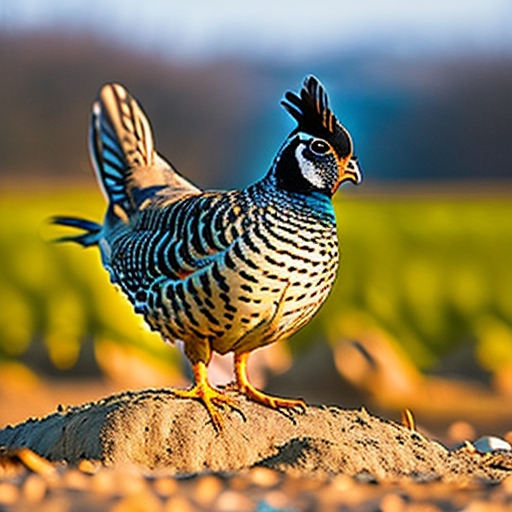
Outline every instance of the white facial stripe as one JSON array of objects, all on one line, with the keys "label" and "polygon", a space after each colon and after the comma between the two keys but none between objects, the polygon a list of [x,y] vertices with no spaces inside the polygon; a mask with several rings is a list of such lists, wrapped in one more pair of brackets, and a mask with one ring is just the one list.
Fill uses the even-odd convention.
[{"label": "white facial stripe", "polygon": [[304,157],[302,153],[306,146],[306,145],[301,143],[297,147],[295,151],[295,156],[299,165],[301,173],[306,180],[310,183],[317,188],[321,189],[325,186],[321,177],[318,172],[318,170],[315,166],[314,163]]},{"label": "white facial stripe", "polygon": [[298,137],[300,141],[308,141],[312,139],[313,138],[309,135],[308,135],[303,132],[295,133],[292,132],[289,137],[285,140],[279,149],[277,154],[274,159],[274,167],[277,165],[282,155],[283,151],[283,150],[287,148],[291,141]]}]

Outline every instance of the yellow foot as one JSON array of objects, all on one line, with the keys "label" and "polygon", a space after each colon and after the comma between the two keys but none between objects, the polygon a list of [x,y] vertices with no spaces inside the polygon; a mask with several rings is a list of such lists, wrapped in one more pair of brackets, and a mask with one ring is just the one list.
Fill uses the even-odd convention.
[{"label": "yellow foot", "polygon": [[291,409],[299,408],[305,411],[306,405],[304,401],[299,399],[287,399],[265,394],[252,386],[248,379],[246,371],[248,357],[249,353],[235,354],[235,367],[236,383],[238,390],[252,400],[274,409],[286,408]]},{"label": "yellow foot", "polygon": [[186,398],[200,401],[205,406],[217,432],[220,432],[224,426],[224,420],[218,408],[224,409],[229,408],[239,411],[235,400],[221,392],[213,388],[208,381],[206,371],[206,365],[201,362],[193,365],[195,384],[192,388],[183,390],[172,390],[172,393],[179,398]]},{"label": "yellow foot", "polygon": [[196,383],[192,388],[184,390],[172,390],[172,393],[179,398],[187,398],[200,401],[205,407],[212,420],[215,429],[219,432],[224,428],[224,420],[219,409],[224,409],[229,408],[238,410],[236,403],[232,398],[227,396],[221,392],[216,390],[208,385],[204,386]]},{"label": "yellow foot", "polygon": [[305,402],[300,399],[288,399],[266,394],[258,390],[251,385],[246,384],[242,386],[239,384],[238,388],[240,392],[247,396],[249,399],[274,409],[285,408],[293,409],[298,408],[305,410],[306,406]]}]

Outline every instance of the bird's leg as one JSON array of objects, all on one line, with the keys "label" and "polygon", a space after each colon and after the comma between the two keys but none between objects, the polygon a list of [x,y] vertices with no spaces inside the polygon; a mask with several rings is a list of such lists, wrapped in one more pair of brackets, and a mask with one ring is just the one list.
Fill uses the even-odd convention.
[{"label": "bird's leg", "polygon": [[249,355],[249,351],[243,353],[235,354],[235,358],[234,362],[235,366],[235,373],[236,383],[238,390],[252,400],[275,409],[284,408],[298,408],[305,409],[306,405],[304,401],[299,399],[287,399],[265,394],[254,387],[249,381],[247,375],[247,363]]},{"label": "bird's leg", "polygon": [[207,410],[212,420],[215,429],[219,432],[223,429],[224,423],[223,417],[217,407],[237,409],[235,401],[230,397],[217,390],[210,385],[207,375],[207,367],[204,362],[200,361],[192,364],[194,379],[194,385],[190,389],[180,390],[171,390],[174,395],[181,398],[188,398],[197,400],[203,403]]}]

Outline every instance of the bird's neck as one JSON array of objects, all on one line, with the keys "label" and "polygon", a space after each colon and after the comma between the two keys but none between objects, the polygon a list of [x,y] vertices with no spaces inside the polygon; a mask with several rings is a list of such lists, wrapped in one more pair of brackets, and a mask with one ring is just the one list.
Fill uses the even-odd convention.
[{"label": "bird's neck", "polygon": [[331,224],[335,224],[335,217],[334,210],[331,198],[320,192],[316,191],[310,191],[304,192],[292,191],[280,188],[275,176],[271,171],[263,179],[252,185],[253,193],[258,197],[259,201],[262,205],[271,205],[284,212],[291,211],[298,215],[303,215],[313,219]]}]

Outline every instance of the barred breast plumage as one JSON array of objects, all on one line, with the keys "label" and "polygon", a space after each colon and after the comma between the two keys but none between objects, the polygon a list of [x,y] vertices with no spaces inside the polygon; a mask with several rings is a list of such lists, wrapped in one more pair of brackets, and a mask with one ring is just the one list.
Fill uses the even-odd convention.
[{"label": "barred breast plumage", "polygon": [[182,340],[194,370],[195,384],[190,390],[175,390],[176,395],[202,400],[216,427],[221,429],[223,422],[216,405],[234,405],[232,398],[211,387],[205,374],[213,350],[222,354],[235,352],[235,376],[238,389],[252,399],[272,407],[296,407],[304,402],[268,396],[252,387],[246,376],[247,357],[252,350],[288,337],[309,321],[327,297],[334,281],[338,265],[338,247],[335,218],[331,198],[341,182],[348,180],[357,183],[361,180],[350,137],[329,108],[325,91],[315,77],[307,77],[300,95],[288,93],[283,104],[299,125],[285,141],[265,177],[241,191],[203,192],[183,178],[154,150],[150,125],[137,103],[122,86],[113,83],[104,86],[94,107],[91,128],[91,151],[98,176],[110,203],[103,226],[73,218],[56,218],[57,223],[84,229],[84,234],[65,238],[85,245],[100,245],[104,265],[114,283],[118,285],[151,327],[171,341]]}]

